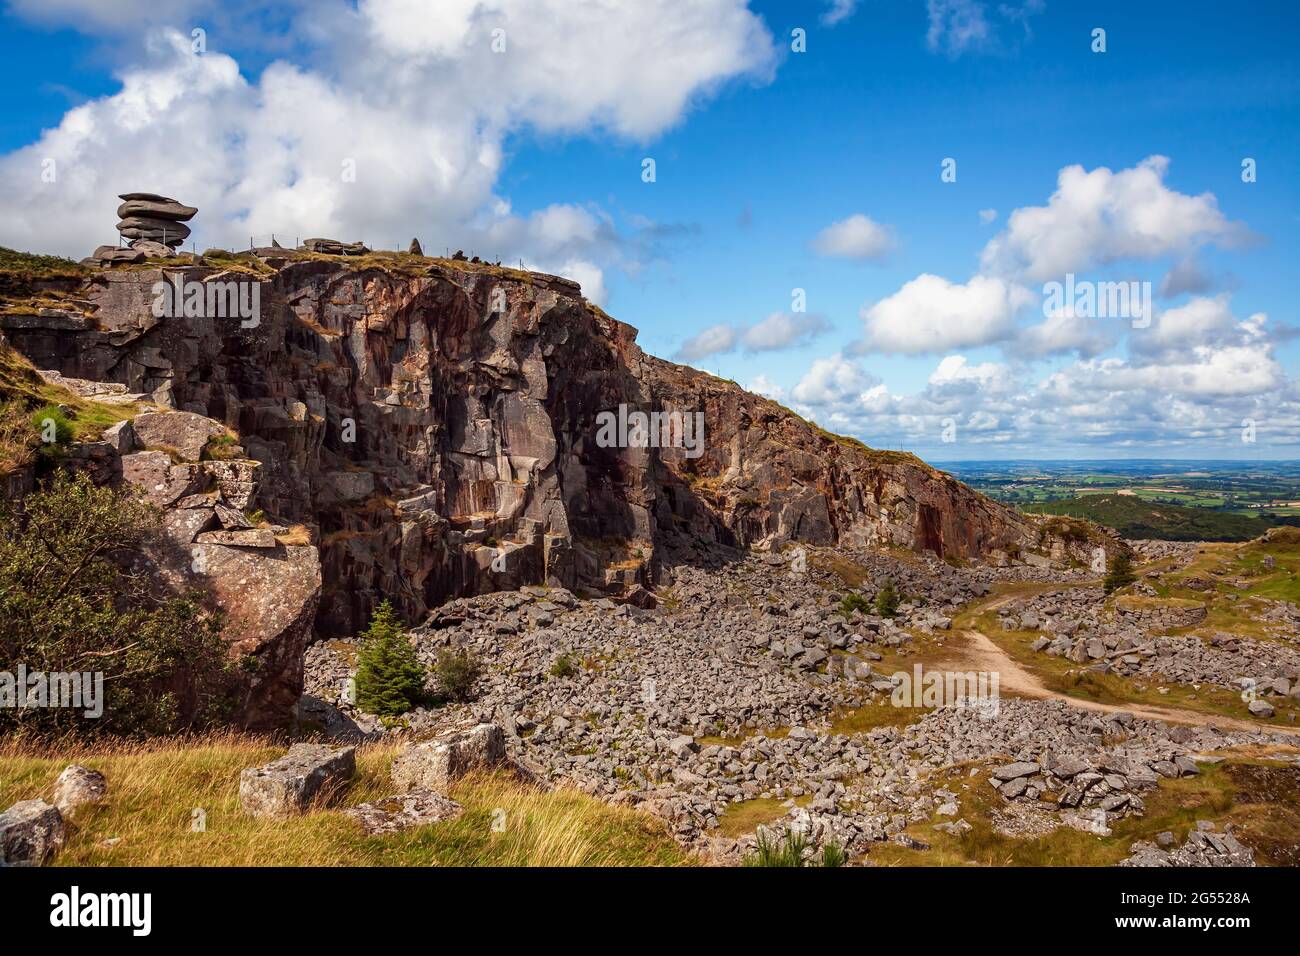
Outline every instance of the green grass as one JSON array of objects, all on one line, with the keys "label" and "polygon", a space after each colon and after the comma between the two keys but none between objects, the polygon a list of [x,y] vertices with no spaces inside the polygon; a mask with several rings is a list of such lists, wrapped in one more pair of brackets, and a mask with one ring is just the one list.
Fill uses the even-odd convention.
[{"label": "green grass", "polygon": [[[1233,824],[1239,839],[1257,848],[1257,863],[1278,863],[1300,843],[1300,806],[1295,801],[1295,782],[1300,770],[1270,761],[1242,760],[1202,766],[1200,775],[1171,780],[1161,778],[1157,789],[1143,794],[1147,810],[1141,817],[1127,817],[1111,825],[1112,835],[1104,837],[1063,826],[1045,835],[1034,837],[1011,837],[997,831],[993,813],[1004,806],[1003,800],[988,784],[985,774],[968,779],[965,767],[953,768],[945,785],[959,794],[961,816],[973,829],[957,836],[933,828],[943,817],[908,827],[906,833],[931,846],[923,852],[889,844],[870,848],[869,859],[881,865],[1077,866],[1111,866],[1128,856],[1135,840],[1153,840],[1157,833],[1171,831],[1180,845],[1199,819]],[[1242,766],[1264,766],[1272,768],[1271,778],[1281,778],[1279,802],[1266,808],[1243,802]]]},{"label": "green grass", "polygon": [[[788,812],[785,799],[771,798],[755,798],[730,804],[719,818],[718,832],[725,836],[736,837],[755,832],[760,826],[768,825],[785,816]],[[794,799],[796,806],[805,806],[812,800],[808,795]]]},{"label": "green grass", "polygon": [[[74,759],[106,774],[109,796],[106,805],[77,814],[75,829],[54,862],[60,865],[278,865],[301,866],[369,865],[432,866],[611,866],[682,865],[694,862],[650,815],[608,805],[573,790],[542,792],[501,774],[479,774],[458,782],[448,794],[466,807],[460,819],[371,838],[337,809],[320,808],[304,816],[281,820],[257,820],[241,812],[237,786],[241,769],[265,763],[284,753],[284,748],[258,738],[229,735],[190,741],[174,740],[79,751],[63,748],[32,756],[11,742],[0,749],[0,807],[39,795],[49,800],[57,774]],[[379,799],[394,792],[388,776],[395,745],[366,745],[358,749],[358,777],[342,801],[345,806]],[[194,832],[191,825],[195,808],[205,813],[206,831]]]}]

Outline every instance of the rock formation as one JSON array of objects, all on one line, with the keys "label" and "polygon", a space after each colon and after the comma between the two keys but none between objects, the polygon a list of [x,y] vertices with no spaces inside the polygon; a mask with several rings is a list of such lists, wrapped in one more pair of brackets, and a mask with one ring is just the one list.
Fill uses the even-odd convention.
[{"label": "rock formation", "polygon": [[[48,378],[98,401],[153,403],[151,408],[70,453],[101,479],[133,483],[164,512],[168,545],[156,557],[178,585],[200,574],[224,610],[233,647],[259,661],[243,719],[254,727],[285,719],[301,692],[303,651],[312,637],[355,634],[385,597],[413,624],[449,598],[543,583],[650,605],[666,564],[716,566],[722,546],[778,552],[794,544],[903,548],[951,560],[1064,567],[1090,564],[1123,544],[1074,519],[1036,520],[997,504],[908,454],[882,451],[822,431],[781,406],[707,374],[648,356],[635,344],[636,332],[583,299],[578,283],[560,277],[446,259],[423,265],[380,253],[362,264],[270,247],[241,256],[239,271],[206,264],[135,270],[93,269],[82,279],[56,281],[84,310],[72,318],[39,310],[0,315],[0,333]],[[159,318],[152,309],[157,282],[258,302],[258,315],[241,319],[222,311]],[[654,442],[602,434],[602,416],[660,415]],[[689,444],[683,425],[703,423]],[[128,202],[171,202],[130,194]]]},{"label": "rock formation", "polygon": [[[198,212],[196,208],[184,205],[171,198],[144,192],[122,193],[119,198],[123,200],[117,211],[120,220],[117,225],[118,232],[129,241],[129,246],[148,257],[169,257],[190,236],[190,229],[184,224]],[[95,258],[101,258],[100,250],[96,250]]]},{"label": "rock formation", "polygon": [[[177,467],[148,451],[126,456],[126,470],[172,502],[193,494],[197,473],[282,524],[303,524],[320,546],[323,583],[316,633],[355,634],[380,598],[391,597],[407,620],[418,621],[448,597],[545,582],[621,595],[653,583],[664,556],[705,558],[716,543],[776,549],[793,542],[901,547],[947,558],[1078,563],[1117,542],[1059,533],[992,501],[908,454],[878,451],[822,431],[781,406],[713,376],[648,356],[635,345],[636,331],[587,302],[571,279],[445,260],[430,267],[360,267],[279,250],[259,276],[188,265],[167,272],[173,281],[258,283],[262,314],[255,328],[220,317],[155,318],[149,307],[162,271],[94,272],[76,293],[90,303],[94,319],[70,329],[34,316],[6,322],[7,338],[38,367],[94,382],[116,383],[165,407],[212,419],[236,433],[245,463],[209,461]],[[622,407],[670,416],[703,415],[705,433],[698,457],[681,447],[601,447],[597,417]]]},{"label": "rock formation", "polygon": [[372,251],[361,242],[347,243],[338,240],[323,238],[310,238],[303,241],[302,248],[310,252],[332,255],[355,256],[364,255]]}]

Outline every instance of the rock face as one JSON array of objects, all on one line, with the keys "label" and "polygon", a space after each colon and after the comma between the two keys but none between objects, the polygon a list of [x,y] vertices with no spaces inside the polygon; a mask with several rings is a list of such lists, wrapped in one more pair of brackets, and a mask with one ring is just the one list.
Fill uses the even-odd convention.
[{"label": "rock face", "polygon": [[[572,280],[461,261],[379,266],[266,249],[259,276],[191,265],[167,270],[174,280],[257,284],[261,316],[253,328],[229,318],[194,316],[159,319],[149,309],[161,270],[94,271],[77,293],[92,305],[93,319],[70,329],[37,317],[4,335],[38,367],[81,379],[119,384],[170,409],[199,414],[233,430],[247,459],[177,465],[145,450],[123,458],[124,469],[167,508],[216,484],[234,507],[261,509],[283,524],[301,523],[320,544],[322,583],[314,629],[318,635],[351,635],[363,627],[377,601],[389,596],[411,622],[451,597],[542,583],[629,597],[657,584],[665,558],[706,560],[719,544],[776,549],[789,542],[910,548],[944,558],[1085,565],[1118,541],[1061,533],[987,499],[910,455],[879,451],[824,433],[778,405],[704,373],[646,356],[635,344],[636,332],[585,301]],[[601,415],[621,410],[666,415],[668,448],[601,431]],[[703,417],[702,442],[687,444],[683,425]],[[334,244],[311,240],[305,246],[333,252]]]},{"label": "rock face", "polygon": [[295,744],[286,755],[263,767],[245,769],[241,774],[239,787],[241,804],[245,812],[256,817],[282,818],[305,812],[317,803],[329,803],[338,797],[349,784],[355,773],[355,748],[308,744]]},{"label": "rock face", "polygon": [[66,827],[58,809],[38,799],[18,802],[0,815],[0,865],[25,866],[40,866],[47,862],[62,845],[66,837]]}]

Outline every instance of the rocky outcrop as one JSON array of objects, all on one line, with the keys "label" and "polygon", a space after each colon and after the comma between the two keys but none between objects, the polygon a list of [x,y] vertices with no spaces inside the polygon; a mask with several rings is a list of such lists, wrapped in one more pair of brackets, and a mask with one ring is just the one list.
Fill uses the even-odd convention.
[{"label": "rocky outcrop", "polygon": [[197,214],[197,209],[186,206],[170,198],[151,193],[135,192],[120,195],[123,202],[118,208],[119,221],[116,228],[132,249],[146,256],[170,257],[190,234],[190,228],[183,224]]},{"label": "rocky outcrop", "polygon": [[[408,620],[419,620],[449,597],[542,583],[626,596],[655,584],[665,561],[706,560],[718,544],[776,548],[787,542],[900,547],[949,559],[1088,563],[1098,542],[1070,538],[991,501],[910,455],[878,451],[822,431],[780,406],[711,376],[648,356],[635,345],[636,332],[586,302],[572,280],[468,262],[373,254],[361,263],[305,251],[267,249],[241,260],[239,270],[202,266],[93,270],[76,292],[89,304],[87,320],[73,329],[35,320],[4,334],[39,367],[93,382],[114,383],[170,409],[207,417],[229,429],[242,459],[176,463],[147,450],[122,457],[124,470],[169,509],[216,486],[229,504],[262,510],[279,525],[302,524],[320,547],[322,580],[316,634],[355,634],[380,598],[389,597]],[[160,319],[152,308],[154,284],[165,279],[178,288],[247,293],[255,285],[260,312],[253,322],[212,311]],[[667,443],[600,433],[601,415],[620,412],[660,413]],[[684,444],[682,426],[702,415],[703,431],[694,447]],[[184,436],[190,454],[202,435]]]}]

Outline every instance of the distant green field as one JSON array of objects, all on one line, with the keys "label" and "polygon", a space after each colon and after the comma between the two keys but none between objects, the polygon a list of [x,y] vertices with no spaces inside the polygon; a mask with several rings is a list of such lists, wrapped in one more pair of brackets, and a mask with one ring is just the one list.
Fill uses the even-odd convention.
[{"label": "distant green field", "polygon": [[1259,536],[1276,523],[1260,516],[1151,502],[1138,495],[1101,494],[1089,493],[1076,498],[1023,505],[1022,511],[1085,518],[1116,529],[1127,538],[1148,538],[1177,541],[1246,541]]}]

